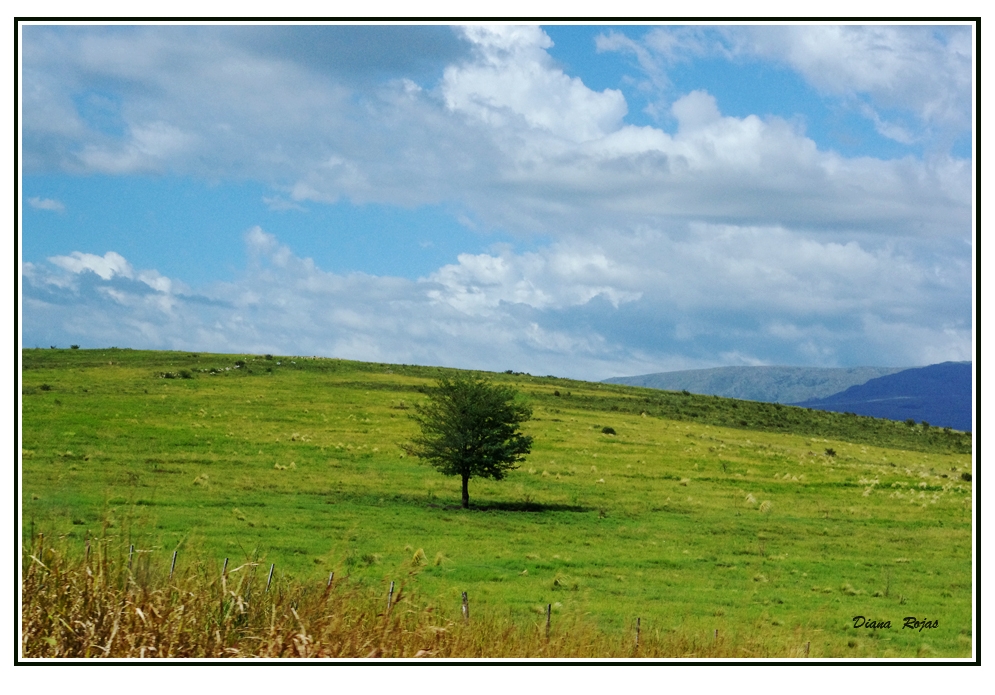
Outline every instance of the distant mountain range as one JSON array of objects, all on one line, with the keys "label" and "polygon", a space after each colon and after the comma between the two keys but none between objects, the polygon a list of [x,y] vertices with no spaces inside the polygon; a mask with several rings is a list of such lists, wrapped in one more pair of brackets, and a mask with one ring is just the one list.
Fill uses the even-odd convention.
[{"label": "distant mountain range", "polygon": [[863,384],[851,387],[842,392],[823,398],[810,399],[793,405],[835,412],[852,412],[857,414],[896,420],[914,419],[919,422],[925,421],[934,426],[947,427],[963,431],[972,431],[972,365],[968,362],[946,362],[921,368],[912,368],[870,380]]},{"label": "distant mountain range", "polygon": [[901,371],[906,368],[861,367],[847,368],[821,368],[759,366],[755,367],[725,367],[660,373],[608,379],[604,382],[678,391],[686,390],[692,393],[766,402],[775,402],[785,404],[829,396],[876,378]]},{"label": "distant mountain range", "polygon": [[846,412],[897,420],[927,421],[932,425],[970,431],[972,427],[972,367],[970,362],[947,362],[919,368],[856,367],[852,368],[754,367],[726,367],[611,378],[604,382],[670,390],[686,390],[692,393],[766,402],[776,402],[836,412]]}]

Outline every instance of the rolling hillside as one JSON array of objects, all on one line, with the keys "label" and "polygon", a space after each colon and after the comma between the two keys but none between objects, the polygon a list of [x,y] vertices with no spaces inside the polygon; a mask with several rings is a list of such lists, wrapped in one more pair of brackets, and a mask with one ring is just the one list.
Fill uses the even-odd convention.
[{"label": "rolling hillside", "polygon": [[[767,403],[503,372],[482,375],[516,389],[534,411],[525,431],[535,439],[527,460],[502,481],[473,478],[469,509],[461,509],[458,482],[407,454],[405,446],[418,433],[412,414],[447,368],[252,354],[102,350],[22,350],[21,379],[20,502],[23,559],[38,575],[25,585],[25,623],[36,625],[30,654],[52,655],[57,644],[103,652],[115,628],[101,617],[122,609],[122,629],[157,642],[117,639],[123,649],[160,648],[178,621],[163,619],[164,632],[147,627],[153,607],[120,603],[140,597],[163,597],[159,608],[205,606],[201,623],[183,622],[190,641],[209,642],[198,655],[271,654],[257,646],[273,639],[274,623],[315,630],[327,619],[324,596],[363,598],[356,609],[383,636],[390,588],[412,655],[418,651],[469,656],[588,655],[556,647],[561,636],[599,634],[622,643],[631,654],[635,625],[642,625],[641,650],[674,656],[966,657],[972,652],[972,525],[975,518],[971,437],[938,428]],[[501,651],[508,639],[489,649],[441,652],[439,635],[472,638],[464,627],[546,645],[545,624],[555,651]],[[89,561],[123,598],[95,617],[67,612],[90,604],[92,596],[66,602],[95,584],[81,565]],[[854,629],[855,614],[899,620],[908,614],[940,619],[932,631]],[[347,629],[345,639],[312,632],[306,642],[332,654],[369,654],[374,646]],[[67,590],[52,567],[77,567],[80,584]],[[108,629],[99,640],[71,626],[99,623]],[[464,591],[473,615],[468,627],[460,611]]]}]

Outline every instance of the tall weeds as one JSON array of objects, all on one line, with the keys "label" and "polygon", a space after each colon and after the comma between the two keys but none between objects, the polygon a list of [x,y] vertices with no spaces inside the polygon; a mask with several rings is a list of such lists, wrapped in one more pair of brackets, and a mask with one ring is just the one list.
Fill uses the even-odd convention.
[{"label": "tall weeds", "polygon": [[281,657],[342,658],[577,658],[802,656],[799,650],[773,652],[764,644],[655,632],[644,629],[637,647],[633,635],[611,635],[578,621],[555,625],[547,637],[544,618],[525,624],[497,618],[477,606],[469,623],[456,612],[450,618],[428,605],[421,605],[400,585],[388,610],[384,595],[346,581],[328,585],[276,581],[266,591],[266,568],[253,561],[227,570],[203,564],[182,569],[169,578],[169,561],[153,562],[151,553],[136,552],[129,567],[128,551],[97,538],[91,542],[89,553],[69,553],[66,546],[50,547],[40,538],[23,551],[22,588],[22,656],[26,658],[277,658]]}]

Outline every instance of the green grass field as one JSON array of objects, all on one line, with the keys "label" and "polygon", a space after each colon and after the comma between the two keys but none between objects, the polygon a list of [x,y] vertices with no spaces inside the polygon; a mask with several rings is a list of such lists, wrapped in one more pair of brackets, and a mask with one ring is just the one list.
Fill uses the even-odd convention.
[{"label": "green grass field", "polygon": [[[421,607],[457,617],[464,590],[475,615],[498,616],[522,624],[544,620],[545,606],[552,603],[554,625],[583,621],[611,635],[631,632],[638,616],[645,634],[672,634],[766,644],[774,654],[793,655],[807,642],[812,657],[969,657],[972,651],[972,494],[970,437],[962,433],[782,406],[510,373],[487,376],[516,386],[535,411],[524,430],[536,439],[531,456],[504,481],[470,480],[471,510],[459,509],[459,482],[404,454],[402,446],[416,431],[409,412],[443,369],[323,359],[108,350],[23,350],[22,354],[22,514],[24,543],[40,531],[82,551],[86,537],[110,537],[167,566],[174,549],[181,564],[275,563],[275,582],[324,582],[330,573],[359,587],[384,587],[397,580]],[[891,629],[854,629],[856,615],[891,623]],[[903,629],[906,616],[939,622],[934,629]]]}]

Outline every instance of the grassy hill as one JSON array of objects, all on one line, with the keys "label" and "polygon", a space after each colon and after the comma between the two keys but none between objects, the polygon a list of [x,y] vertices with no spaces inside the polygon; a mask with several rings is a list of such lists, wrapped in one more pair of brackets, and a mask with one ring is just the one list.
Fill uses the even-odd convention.
[{"label": "grassy hill", "polygon": [[[40,530],[81,554],[87,537],[123,549],[133,544],[144,561],[167,567],[175,549],[181,565],[216,573],[224,561],[275,564],[275,586],[324,581],[332,570],[339,580],[385,594],[390,581],[402,583],[413,606],[440,616],[459,616],[460,592],[467,591],[476,616],[499,616],[521,626],[540,622],[549,604],[554,625],[585,623],[612,635],[631,632],[637,616],[646,635],[682,635],[706,641],[718,629],[734,653],[796,655],[809,642],[812,656],[969,656],[972,642],[971,440],[959,433],[801,408],[509,373],[487,376],[516,386],[533,405],[535,416],[525,428],[536,440],[528,461],[504,481],[470,480],[471,510],[459,509],[459,483],[404,455],[401,445],[416,432],[408,412],[444,369],[293,357],[109,350],[23,350],[21,512],[26,546]],[[855,615],[893,622],[891,630],[854,629]],[[901,629],[903,617],[939,619],[936,630]]]}]

